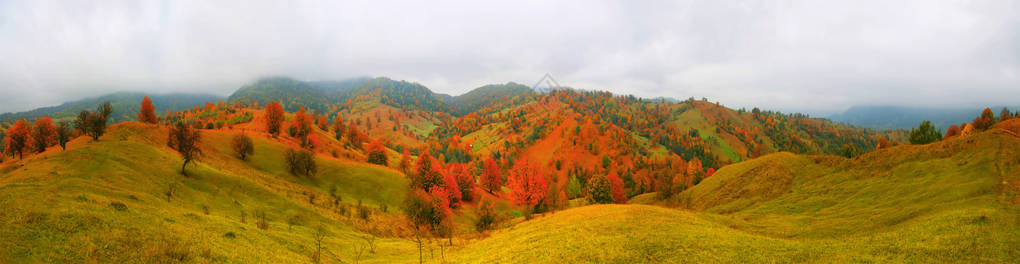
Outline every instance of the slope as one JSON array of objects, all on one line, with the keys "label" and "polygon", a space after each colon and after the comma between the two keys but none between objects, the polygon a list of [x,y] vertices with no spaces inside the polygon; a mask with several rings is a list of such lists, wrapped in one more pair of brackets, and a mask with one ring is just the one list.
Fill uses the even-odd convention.
[{"label": "slope", "polygon": [[[318,156],[320,173],[310,178],[287,174],[280,153],[287,147],[266,138],[254,137],[256,149],[249,162],[237,160],[229,150],[231,132],[203,130],[203,156],[199,163],[188,168],[190,177],[182,177],[179,172],[180,158],[165,146],[166,128],[129,122],[116,125],[97,143],[83,137],[72,141],[66,151],[53,148],[20,161],[7,161],[0,171],[0,238],[0,258],[17,263],[90,262],[144,263],[159,262],[258,262],[295,263],[308,261],[313,251],[315,228],[322,226],[326,231],[324,259],[352,261],[365,237],[381,235],[374,254],[365,254],[364,260],[375,262],[407,261],[406,253],[415,249],[409,241],[393,238],[403,233],[393,209],[385,213],[382,208],[397,208],[408,185],[402,175],[387,168]],[[372,222],[352,217],[356,202],[369,205]],[[329,193],[335,184],[342,199],[341,206],[335,207]],[[269,228],[261,229],[255,225],[264,213]]]},{"label": "slope", "polygon": [[826,156],[808,156],[779,153],[727,166],[694,187],[678,195],[677,200],[667,203],[690,207],[694,211],[639,205],[605,205],[574,208],[528,221],[457,250],[454,260],[468,262],[517,262],[527,260],[534,263],[587,262],[627,263],[640,262],[710,262],[714,263],[807,262],[829,263],[868,262],[938,263],[945,262],[1008,262],[1020,258],[1020,160],[1020,138],[1005,130],[992,130],[969,137],[921,146],[902,146],[878,150],[855,159]]},{"label": "slope", "polygon": [[[113,123],[136,120],[136,114],[139,110],[142,98],[148,94],[133,92],[120,92],[102,96],[68,102],[55,106],[45,107],[23,112],[0,114],[0,122],[9,122],[19,119],[33,120],[40,117],[49,116],[55,120],[71,120],[84,110],[92,111],[105,102],[110,102],[113,109],[110,121]],[[224,98],[215,95],[201,94],[189,94],[178,93],[174,94],[155,94],[147,95],[153,100],[156,113],[163,113],[168,110],[175,112],[189,109],[203,105],[207,102],[215,102]]]}]

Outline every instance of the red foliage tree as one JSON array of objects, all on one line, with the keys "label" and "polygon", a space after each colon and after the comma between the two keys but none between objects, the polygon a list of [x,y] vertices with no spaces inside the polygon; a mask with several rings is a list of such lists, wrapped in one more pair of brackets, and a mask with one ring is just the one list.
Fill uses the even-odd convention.
[{"label": "red foliage tree", "polygon": [[457,177],[451,173],[447,173],[444,175],[443,186],[446,189],[445,192],[451,208],[457,207],[462,199],[463,195],[457,183]]},{"label": "red foliage tree", "polygon": [[14,125],[7,130],[5,141],[6,145],[4,150],[7,154],[12,156],[16,154],[18,155],[19,159],[23,159],[23,155],[29,145],[31,127],[26,120],[17,120]]},{"label": "red foliage tree", "polygon": [[606,177],[609,181],[610,185],[610,191],[614,202],[618,204],[623,204],[627,202],[627,198],[625,192],[622,179],[617,176],[613,173],[609,173]]},{"label": "red foliage tree", "polygon": [[951,137],[960,135],[961,134],[961,130],[959,126],[955,125],[952,125],[947,131],[943,139],[947,139]]},{"label": "red foliage tree", "polygon": [[153,124],[157,123],[157,119],[155,115],[154,108],[153,104],[151,100],[148,96],[145,96],[141,104],[140,110],[137,117],[140,122],[146,123]]},{"label": "red foliage tree", "polygon": [[409,152],[407,149],[404,149],[398,166],[401,172],[407,174],[411,168],[411,160]]},{"label": "red foliage tree", "polygon": [[480,180],[484,188],[485,188],[491,193],[497,192],[503,184],[502,178],[500,174],[499,167],[495,160],[491,157],[488,157],[484,162]]},{"label": "red foliage tree", "polygon": [[274,101],[269,103],[266,107],[265,112],[265,116],[266,120],[267,130],[273,137],[277,137],[280,133],[280,128],[282,123],[284,119],[284,111],[281,105],[278,102]]},{"label": "red foliage tree", "polygon": [[876,149],[882,149],[887,148],[891,146],[891,142],[887,139],[883,137],[878,140],[876,147]]},{"label": "red foliage tree", "polygon": [[383,165],[384,166],[388,166],[388,158],[386,154],[385,148],[380,140],[375,140],[369,145],[368,152],[367,162],[375,164]]},{"label": "red foliage tree", "polygon": [[466,201],[473,201],[472,192],[475,186],[475,182],[474,178],[468,171],[467,167],[460,163],[453,163],[448,170],[450,175],[453,175],[454,180],[458,186],[458,190],[461,195],[461,200]]},{"label": "red foliage tree", "polygon": [[43,152],[47,147],[56,145],[57,141],[57,134],[56,127],[53,125],[52,120],[49,116],[45,116],[36,120],[33,125],[31,137],[32,141],[32,146],[36,152]]},{"label": "red foliage tree", "polygon": [[294,129],[295,134],[293,135],[302,140],[302,146],[308,147],[308,136],[311,131],[313,126],[312,122],[314,121],[311,116],[307,114],[302,106],[295,114],[293,123]]},{"label": "red foliage tree", "polygon": [[529,163],[526,159],[522,158],[515,162],[508,178],[507,185],[511,192],[512,199],[516,204],[533,207],[545,202],[548,194],[548,182],[536,166]]},{"label": "red foliage tree", "polygon": [[425,190],[430,190],[434,186],[442,186],[443,179],[441,174],[435,166],[436,162],[425,150],[417,159],[411,181],[412,187],[419,188]]},{"label": "red foliage tree", "polygon": [[992,126],[995,121],[994,114],[990,108],[987,108],[982,111],[982,115],[974,119],[972,123],[975,129],[983,130],[988,128]]},{"label": "red foliage tree", "polygon": [[326,116],[319,116],[317,121],[316,121],[319,128],[320,129],[324,131],[328,131],[329,123],[328,118],[327,120]]}]

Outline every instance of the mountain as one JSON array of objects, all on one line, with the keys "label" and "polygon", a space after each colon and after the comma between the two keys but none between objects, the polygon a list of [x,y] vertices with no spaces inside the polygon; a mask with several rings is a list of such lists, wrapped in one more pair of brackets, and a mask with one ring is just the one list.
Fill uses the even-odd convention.
[{"label": "mountain", "polygon": [[292,112],[297,111],[299,107],[303,107],[311,111],[318,111],[322,113],[326,112],[330,103],[327,93],[323,89],[317,88],[305,82],[286,77],[274,77],[261,79],[243,86],[228,97],[228,102],[249,105],[256,103],[262,107],[274,101],[279,102],[283,107],[285,111]]},{"label": "mountain", "polygon": [[[877,129],[906,129],[917,128],[922,121],[929,120],[936,128],[946,131],[950,126],[971,122],[984,108],[914,108],[894,106],[854,106],[843,112],[828,117],[834,121]],[[1003,107],[992,107],[993,112],[998,114]],[[1018,109],[1016,106],[1009,109]]]},{"label": "mountain", "polygon": [[519,96],[528,97],[534,97],[536,92],[527,86],[511,82],[504,84],[491,84],[476,88],[464,94],[453,97],[447,99],[448,104],[452,105],[456,115],[460,116],[477,111],[484,107],[489,106],[498,102],[508,102],[512,99]]},{"label": "mountain", "polygon": [[76,117],[81,110],[93,111],[104,102],[110,102],[112,106],[111,123],[115,123],[136,120],[143,96],[149,96],[153,102],[157,114],[162,114],[168,110],[175,112],[190,109],[197,106],[201,106],[208,102],[215,102],[224,99],[220,96],[205,94],[184,94],[180,93],[170,94],[148,94],[136,92],[120,92],[102,96],[63,103],[57,106],[45,107],[24,112],[0,114],[0,121],[9,123],[19,119],[33,120],[45,116],[49,116],[55,120],[70,120]]}]

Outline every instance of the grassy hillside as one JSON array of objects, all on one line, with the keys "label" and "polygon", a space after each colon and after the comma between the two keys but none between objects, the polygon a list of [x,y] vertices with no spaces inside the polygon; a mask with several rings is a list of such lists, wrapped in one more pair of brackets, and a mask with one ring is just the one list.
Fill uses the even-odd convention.
[{"label": "grassy hillside", "polygon": [[896,262],[919,263],[957,262],[1009,262],[1020,258],[1020,169],[1020,139],[1012,132],[993,130],[965,138],[921,146],[902,146],[879,150],[854,159],[831,156],[807,156],[779,153],[725,167],[700,184],[678,195],[676,200],[665,203],[692,209],[679,210],[643,205],[606,205],[581,207],[546,215],[494,234],[491,237],[457,250],[455,260],[489,262],[526,262],[541,263],[581,262],[631,263],[636,262],[754,262]]},{"label": "grassy hillside", "polygon": [[[400,234],[396,212],[407,184],[402,174],[385,168],[319,156],[320,173],[311,178],[293,176],[285,172],[281,154],[285,146],[265,138],[255,137],[256,152],[249,161],[239,161],[228,152],[229,132],[203,131],[203,159],[195,166],[188,166],[190,177],[180,176],[180,158],[165,146],[166,129],[148,125],[125,123],[116,126],[97,143],[83,137],[70,143],[67,151],[54,148],[21,161],[9,160],[0,167],[0,238],[0,259],[14,263],[51,262],[111,262],[120,263],[161,262],[246,262],[299,263],[309,261],[313,251],[315,227],[323,226],[329,234],[326,238],[324,258],[334,263],[338,257],[350,263],[370,232],[382,237],[376,243],[376,254],[365,253],[362,259],[377,262],[404,262],[414,247],[408,240],[389,238]],[[343,210],[352,211],[359,200],[370,207],[372,222],[394,225],[387,228],[372,225],[349,214],[339,214],[328,194],[335,183],[343,201]],[[264,212],[268,221],[268,230],[256,228],[257,215]],[[293,229],[288,228],[288,219],[296,219]],[[175,190],[168,201],[165,194],[170,189]],[[385,214],[379,209],[385,205],[390,210]],[[309,194],[316,194],[317,199],[309,200]]]}]

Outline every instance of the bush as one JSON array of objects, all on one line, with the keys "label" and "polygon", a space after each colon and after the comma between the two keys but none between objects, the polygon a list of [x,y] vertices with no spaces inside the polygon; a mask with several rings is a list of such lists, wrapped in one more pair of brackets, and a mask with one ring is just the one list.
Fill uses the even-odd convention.
[{"label": "bush", "polygon": [[288,149],[285,156],[286,162],[289,170],[292,174],[297,175],[312,176],[317,170],[317,166],[314,159],[314,154],[306,150],[297,151],[293,149]]},{"label": "bush", "polygon": [[127,206],[124,204],[120,202],[111,202],[109,205],[118,211],[125,211],[127,210]]}]

